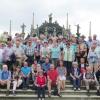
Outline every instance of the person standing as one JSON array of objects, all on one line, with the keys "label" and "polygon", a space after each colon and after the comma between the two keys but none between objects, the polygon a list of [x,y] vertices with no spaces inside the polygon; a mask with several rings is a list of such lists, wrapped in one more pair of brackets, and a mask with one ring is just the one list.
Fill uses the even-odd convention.
[{"label": "person standing", "polygon": [[25,49],[25,53],[27,57],[27,60],[26,60],[30,66],[31,66],[34,60],[34,53],[35,47],[32,43],[32,39],[30,38],[29,38]]},{"label": "person standing", "polygon": [[45,98],[45,90],[46,82],[46,78],[43,74],[43,70],[40,70],[38,73],[38,74],[35,80],[35,85],[37,88],[37,90],[38,100],[44,100]]}]

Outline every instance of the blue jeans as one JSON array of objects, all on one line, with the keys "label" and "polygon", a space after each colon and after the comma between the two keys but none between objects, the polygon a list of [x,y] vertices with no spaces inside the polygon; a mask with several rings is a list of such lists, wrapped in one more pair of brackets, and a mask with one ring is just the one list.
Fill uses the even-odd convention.
[{"label": "blue jeans", "polygon": [[73,87],[76,88],[80,88],[80,82],[81,84],[80,80],[81,81],[80,79],[77,79],[73,80]]},{"label": "blue jeans", "polygon": [[29,78],[27,76],[26,78],[22,78],[23,84],[23,88],[28,88],[29,84]]},{"label": "blue jeans", "polygon": [[41,98],[42,95],[42,98],[45,98],[45,87],[37,87],[37,92],[38,98]]}]

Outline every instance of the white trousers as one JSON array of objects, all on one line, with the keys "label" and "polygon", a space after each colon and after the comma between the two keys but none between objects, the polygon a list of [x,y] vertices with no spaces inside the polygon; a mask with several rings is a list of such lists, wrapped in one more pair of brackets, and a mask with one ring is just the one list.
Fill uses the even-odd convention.
[{"label": "white trousers", "polygon": [[13,91],[15,91],[17,87],[18,87],[22,84],[22,80],[21,79],[13,81]]}]

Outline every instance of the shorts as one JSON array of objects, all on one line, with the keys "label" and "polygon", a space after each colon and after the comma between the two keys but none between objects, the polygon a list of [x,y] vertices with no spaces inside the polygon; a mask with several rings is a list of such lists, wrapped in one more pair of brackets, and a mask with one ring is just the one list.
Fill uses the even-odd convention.
[{"label": "shorts", "polygon": [[65,81],[66,79],[66,77],[64,76],[59,76],[59,77],[61,81]]}]

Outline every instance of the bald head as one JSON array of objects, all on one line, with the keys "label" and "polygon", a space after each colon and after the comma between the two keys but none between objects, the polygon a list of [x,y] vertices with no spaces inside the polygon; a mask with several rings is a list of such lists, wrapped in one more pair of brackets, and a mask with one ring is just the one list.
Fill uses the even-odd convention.
[{"label": "bald head", "polygon": [[6,71],[8,70],[8,67],[5,63],[3,66],[3,70]]}]

